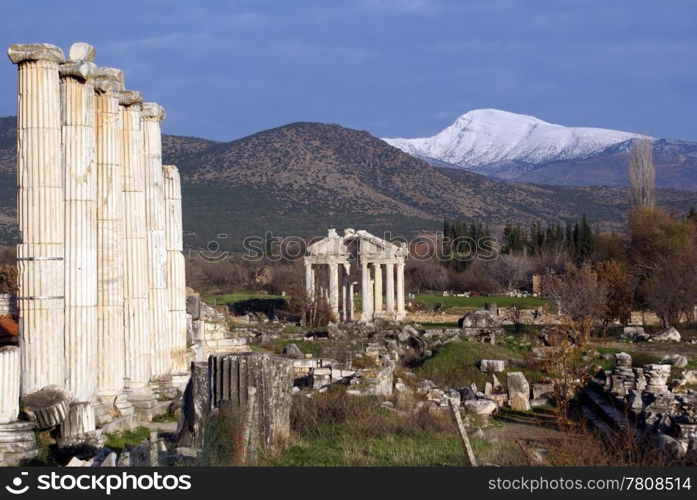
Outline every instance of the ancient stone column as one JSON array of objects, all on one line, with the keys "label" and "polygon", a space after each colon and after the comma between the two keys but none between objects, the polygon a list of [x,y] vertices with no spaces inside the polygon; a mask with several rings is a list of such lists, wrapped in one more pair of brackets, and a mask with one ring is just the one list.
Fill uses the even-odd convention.
[{"label": "ancient stone column", "polygon": [[122,414],[132,413],[133,409],[124,394],[125,360],[124,295],[123,216],[123,173],[121,120],[119,113],[119,98],[123,85],[123,76],[120,69],[101,67],[96,69],[94,79],[96,108],[97,208],[97,393],[104,406],[112,410],[115,404]]},{"label": "ancient stone column", "polygon": [[17,162],[17,218],[21,241],[17,248],[18,282],[18,305],[20,310],[21,390],[24,395],[52,384],[63,386],[65,361],[63,340],[64,310],[64,214],[59,67],[64,58],[61,48],[48,44],[11,45],[7,55],[18,67]]},{"label": "ancient stone column", "polygon": [[392,314],[394,311],[395,291],[394,288],[394,263],[385,263],[386,281],[386,298],[385,302],[386,312]]},{"label": "ancient stone column", "polygon": [[361,317],[363,321],[371,321],[372,317],[371,283],[369,266],[367,262],[363,261],[361,263],[361,278],[362,310]]},{"label": "ancient stone column", "polygon": [[187,329],[185,264],[183,252],[182,223],[182,206],[180,176],[176,167],[172,165],[163,166],[166,231],[168,303],[170,317],[171,341],[171,356],[173,380],[173,384],[180,388],[185,387],[189,374],[189,369],[187,343]]},{"label": "ancient stone column", "polygon": [[383,298],[382,275],[381,263],[373,263],[374,269],[374,309],[376,313],[382,312],[383,308]]},{"label": "ancient stone column", "polygon": [[34,431],[35,423],[30,421],[18,421],[21,370],[20,365],[20,349],[16,346],[2,346],[0,350],[0,464],[5,465],[19,465],[23,462],[34,458],[38,453]]},{"label": "ancient stone column", "polygon": [[405,314],[404,283],[404,262],[398,262],[397,267],[397,281],[396,285],[397,297],[397,309],[398,319],[403,319]]},{"label": "ancient stone column", "polygon": [[336,320],[340,319],[339,318],[339,284],[338,273],[339,271],[337,263],[333,262],[328,264],[329,272],[329,301],[332,313]]},{"label": "ancient stone column", "polygon": [[121,91],[119,100],[122,131],[122,138],[124,225],[123,241],[124,245],[124,303],[125,347],[125,384],[129,398],[138,412],[146,417],[151,416],[150,411],[154,404],[154,397],[149,386],[153,360],[148,318],[148,257],[146,231],[145,198],[145,179],[143,147],[143,136],[140,119],[142,99],[138,91]]},{"label": "ancient stone column", "polygon": [[348,298],[348,313],[347,318],[349,321],[353,321],[355,317],[354,293],[354,284],[352,281],[349,285]]},{"label": "ancient stone column", "polygon": [[228,406],[232,414],[245,416],[247,405],[248,387],[257,388],[256,400],[258,404],[254,410],[254,428],[256,440],[264,451],[272,452],[282,446],[289,437],[290,421],[289,417],[292,396],[293,374],[293,365],[292,360],[262,353],[247,353],[210,356],[208,361],[209,397],[209,404],[212,409]]},{"label": "ancient stone column", "polygon": [[342,272],[341,287],[341,321],[348,321],[348,285],[348,276],[346,272]]},{"label": "ancient stone column", "polygon": [[143,133],[145,188],[145,206],[148,276],[148,311],[153,360],[152,369],[152,378],[158,383],[171,381],[172,369],[172,335],[170,327],[170,314],[167,285],[167,261],[164,185],[162,161],[161,131],[160,123],[166,116],[163,108],[155,103],[143,103],[141,114],[141,125]]},{"label": "ancient stone column", "polygon": [[306,295],[308,300],[312,300],[314,295],[314,275],[311,262],[306,259],[304,264],[305,266],[305,285]]},{"label": "ancient stone column", "polygon": [[18,346],[4,346],[0,348],[0,424],[6,424],[17,420],[19,409],[20,375],[20,352]]},{"label": "ancient stone column", "polygon": [[90,402],[95,395],[97,383],[97,345],[95,333],[97,329],[96,195],[95,95],[91,77],[95,67],[91,61],[76,59],[81,56],[93,57],[93,50],[80,54],[81,44],[71,48],[70,61],[60,66],[61,79],[63,160],[65,172],[65,336],[66,388],[77,402]]}]

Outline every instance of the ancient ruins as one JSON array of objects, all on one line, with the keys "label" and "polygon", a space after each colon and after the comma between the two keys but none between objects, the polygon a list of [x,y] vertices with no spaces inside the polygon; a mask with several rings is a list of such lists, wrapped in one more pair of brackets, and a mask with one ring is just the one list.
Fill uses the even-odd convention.
[{"label": "ancient ruins", "polygon": [[[363,230],[346,229],[343,236],[338,235],[335,229],[329,229],[327,237],[308,246],[305,258],[305,275],[306,295],[311,299],[321,297],[327,300],[335,319],[343,322],[359,319],[363,322],[370,322],[376,319],[400,321],[405,317],[404,273],[405,261],[408,255],[406,244],[398,245],[379,238]],[[354,295],[354,284],[351,280],[351,262],[357,262],[360,268],[362,305],[360,318],[355,318]],[[317,266],[326,266],[328,274],[328,286],[318,278]]]},{"label": "ancient ruins", "polygon": [[[35,447],[32,428],[60,424],[62,439],[86,440],[99,426],[132,426],[133,418],[148,419],[157,414],[162,402],[182,391],[188,379],[186,301],[179,174],[175,166],[162,166],[160,122],[166,117],[163,108],[155,103],[144,102],[139,92],[125,89],[122,70],[94,65],[95,49],[84,42],[71,45],[67,58],[58,46],[41,43],[10,46],[8,56],[18,68],[17,164],[18,178],[18,221],[22,242],[17,246],[18,284],[19,345],[0,348],[0,453],[29,457]],[[23,412],[36,416],[36,422],[16,422],[21,405]]]}]

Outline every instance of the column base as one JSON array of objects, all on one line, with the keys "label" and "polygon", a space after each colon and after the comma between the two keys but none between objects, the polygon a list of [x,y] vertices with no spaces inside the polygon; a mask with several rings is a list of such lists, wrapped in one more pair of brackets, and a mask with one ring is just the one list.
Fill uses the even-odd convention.
[{"label": "column base", "polygon": [[96,430],[96,418],[95,405],[90,402],[75,402],[70,404],[68,415],[62,423],[60,427],[61,435],[63,438],[79,436]]},{"label": "column base", "polygon": [[81,459],[86,459],[95,455],[96,451],[104,446],[106,442],[106,438],[104,434],[101,430],[93,430],[88,432],[62,437],[57,440],[57,445],[62,454],[69,456],[76,456]]},{"label": "column base", "polygon": [[175,374],[172,375],[172,383],[175,388],[182,394],[184,393],[190,377],[190,375],[187,371],[187,373]]},{"label": "column base", "polygon": [[371,323],[377,319],[390,321],[397,322],[405,321],[404,320],[406,317],[406,311],[401,311],[403,312],[397,311],[393,312],[379,311],[380,312],[362,313],[361,315],[360,322],[365,323]]},{"label": "column base", "polygon": [[142,421],[151,421],[159,412],[159,406],[151,387],[148,386],[144,387],[127,389],[128,400],[132,405],[135,413]]},{"label": "column base", "polygon": [[30,461],[38,455],[38,450],[34,430],[36,425],[32,422],[16,421],[14,422],[0,424],[0,465],[13,466],[21,465]]},{"label": "column base", "polygon": [[106,394],[98,395],[98,406],[96,409],[96,419],[98,427],[102,427],[117,419],[134,415],[134,408],[132,404],[129,400],[126,391],[118,394]]},{"label": "column base", "polygon": [[171,400],[177,398],[177,388],[174,386],[172,376],[167,376],[150,380],[149,386],[158,401]]}]

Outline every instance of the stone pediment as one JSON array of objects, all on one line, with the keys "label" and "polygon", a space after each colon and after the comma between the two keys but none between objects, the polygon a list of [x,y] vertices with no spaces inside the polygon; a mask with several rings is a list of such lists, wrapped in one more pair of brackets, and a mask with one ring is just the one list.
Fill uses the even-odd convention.
[{"label": "stone pediment", "polygon": [[378,237],[364,230],[355,231],[349,228],[344,231],[344,236],[339,235],[334,228],[328,230],[328,236],[308,246],[306,253],[307,257],[319,257],[326,258],[333,257],[339,260],[351,259],[351,247],[355,246],[360,256],[370,261],[394,261],[405,258],[408,254],[406,245],[398,245]]}]

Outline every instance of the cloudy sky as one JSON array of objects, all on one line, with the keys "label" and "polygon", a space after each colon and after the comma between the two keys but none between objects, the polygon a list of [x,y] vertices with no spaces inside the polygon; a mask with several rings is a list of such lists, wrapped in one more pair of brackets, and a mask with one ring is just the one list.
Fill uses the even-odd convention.
[{"label": "cloudy sky", "polygon": [[[378,136],[431,136],[464,112],[478,108],[497,108],[531,115],[566,125],[605,127],[697,141],[697,3],[693,0],[354,0],[184,0],[56,1],[2,0],[0,39],[5,47],[18,42],[52,42],[66,49],[75,41],[86,41],[96,46],[98,65],[119,67],[125,70],[127,87],[142,91],[146,99],[162,103],[169,115],[163,126],[167,133],[229,140],[294,121],[324,121],[367,130]],[[0,116],[15,114],[16,68],[7,60],[0,67]]]}]

